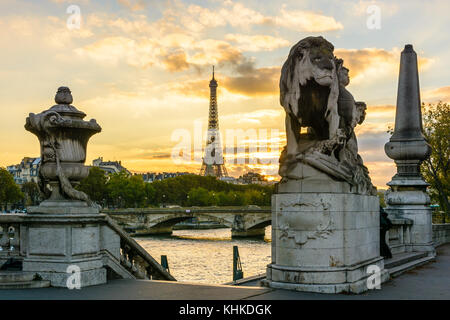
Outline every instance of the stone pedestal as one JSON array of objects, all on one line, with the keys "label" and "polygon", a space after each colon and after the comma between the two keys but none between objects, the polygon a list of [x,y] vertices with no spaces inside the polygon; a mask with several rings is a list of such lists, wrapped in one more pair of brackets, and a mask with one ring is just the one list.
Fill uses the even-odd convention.
[{"label": "stone pedestal", "polygon": [[347,292],[360,293],[368,290],[367,279],[371,274],[367,272],[367,268],[374,265],[378,267],[380,271],[381,282],[386,281],[389,275],[384,269],[384,259],[380,257],[379,242],[380,231],[379,204],[378,197],[348,193],[328,192],[310,192],[274,194],[272,200],[272,262],[267,269],[267,278],[263,283],[269,287],[302,291],[326,293],[334,293]]},{"label": "stone pedestal", "polygon": [[[409,180],[394,180],[387,184],[392,188],[385,194],[385,199],[387,206],[385,209],[391,219],[408,219],[412,220],[410,238],[406,246],[405,251],[410,252],[428,252],[428,256],[435,256],[436,254],[432,238],[432,210],[430,206],[430,199],[427,193],[421,190]],[[427,185],[423,180],[419,179],[417,181],[424,185]]]},{"label": "stone pedestal", "polygon": [[38,206],[32,206],[27,208],[27,213],[46,214],[99,214],[99,208],[97,207],[89,206],[85,201],[73,200],[45,200]]},{"label": "stone pedestal", "polygon": [[68,267],[73,266],[80,269],[81,287],[107,283],[107,271],[104,267],[103,256],[103,250],[111,252],[118,260],[120,256],[120,239],[118,235],[112,233],[105,225],[105,216],[98,214],[63,214],[40,214],[38,215],[28,215],[22,226],[21,234],[26,235],[26,239],[22,239],[24,244],[23,249],[23,271],[36,273],[44,280],[49,280],[54,287],[67,287],[67,280],[73,274],[68,272]]}]

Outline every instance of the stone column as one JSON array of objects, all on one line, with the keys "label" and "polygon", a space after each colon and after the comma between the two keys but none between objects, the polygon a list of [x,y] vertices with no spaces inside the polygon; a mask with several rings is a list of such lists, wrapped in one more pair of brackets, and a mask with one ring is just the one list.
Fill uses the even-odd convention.
[{"label": "stone column", "polygon": [[385,196],[387,206],[386,210],[391,218],[405,218],[413,220],[410,243],[407,247],[406,251],[425,251],[434,257],[435,251],[432,241],[432,225],[430,199],[426,192],[427,185],[420,173],[420,164],[430,156],[431,148],[423,136],[420,94],[417,61],[417,56],[412,46],[407,44],[401,54],[395,125],[394,133],[385,147],[385,151],[388,157],[394,160],[398,171],[387,185],[390,187]]}]

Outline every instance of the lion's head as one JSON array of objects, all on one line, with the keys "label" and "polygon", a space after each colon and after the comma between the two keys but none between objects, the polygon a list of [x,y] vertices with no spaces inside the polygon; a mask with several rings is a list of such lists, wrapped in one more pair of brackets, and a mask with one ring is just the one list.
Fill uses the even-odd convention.
[{"label": "lion's head", "polygon": [[308,37],[300,41],[295,45],[291,49],[288,57],[282,68],[282,73],[280,81],[280,89],[281,97],[291,89],[295,82],[305,85],[307,80],[314,79],[320,86],[330,86],[333,80],[334,62],[334,56],[333,54],[334,46],[329,42],[320,36],[318,37]]},{"label": "lion's head", "polygon": [[[338,80],[336,74],[335,58],[333,52],[334,46],[320,35],[319,37],[308,37],[300,41],[295,45],[291,49],[288,57],[282,68],[280,83],[280,102],[287,112],[297,118],[302,126],[310,127],[316,133],[319,138],[324,139],[329,138],[329,116],[325,114],[330,108],[338,94]],[[329,99],[329,97],[335,97],[335,99]]]}]

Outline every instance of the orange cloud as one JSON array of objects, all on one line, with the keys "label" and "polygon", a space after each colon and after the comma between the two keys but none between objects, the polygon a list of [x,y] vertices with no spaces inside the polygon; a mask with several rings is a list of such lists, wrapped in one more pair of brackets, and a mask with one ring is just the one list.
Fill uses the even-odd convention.
[{"label": "orange cloud", "polygon": [[279,48],[289,46],[290,42],[284,39],[267,35],[254,35],[252,36],[240,34],[225,34],[225,40],[232,42],[237,44],[238,48],[244,51],[254,51],[252,52],[261,51],[270,51]]},{"label": "orange cloud", "polygon": [[430,103],[434,103],[438,101],[449,102],[450,102],[450,86],[446,86],[444,87],[443,87],[426,91],[423,94],[423,99],[422,97],[423,102]]},{"label": "orange cloud", "polygon": [[396,107],[393,105],[386,105],[370,106],[370,104],[367,108],[366,113],[366,122],[382,122],[383,124],[387,122],[388,121],[394,121],[395,117],[395,113]]},{"label": "orange cloud", "polygon": [[389,182],[396,172],[396,167],[394,161],[376,161],[372,162],[364,162],[369,171],[369,174],[371,178],[372,182],[377,188],[382,189],[388,189],[386,183]]},{"label": "orange cloud", "polygon": [[[192,4],[186,7],[182,2],[175,2],[173,6],[164,12],[164,19],[169,20],[175,20],[187,30],[197,33],[209,28],[229,25],[233,27],[248,28],[253,25],[264,25],[277,26],[302,32],[324,32],[342,29],[343,25],[332,17],[310,11],[298,10],[287,10],[285,5],[279,12],[272,16],[263,14],[238,2],[228,0],[223,2],[223,6],[215,9],[211,9]],[[179,14],[184,11],[186,14]]]},{"label": "orange cloud", "polygon": [[320,32],[333,31],[343,29],[343,25],[332,17],[324,15],[309,11],[297,10],[286,10],[285,4],[277,17],[273,18],[275,24],[280,26],[294,30],[309,32]]},{"label": "orange cloud", "polygon": [[177,50],[177,51],[168,55],[162,59],[162,61],[166,67],[166,69],[172,72],[177,71],[181,71],[185,70],[189,68],[189,64],[186,59],[186,54],[185,52],[181,50]]},{"label": "orange cloud", "polygon": [[[350,76],[353,81],[358,82],[372,78],[376,78],[398,74],[398,70],[400,61],[400,57],[401,51],[397,48],[395,48],[390,51],[384,49],[372,48],[365,48],[363,49],[337,49],[333,52],[338,58],[342,58],[344,60],[344,64],[350,71]],[[431,64],[433,60],[429,58],[419,56],[419,69],[426,69]]]},{"label": "orange cloud", "polygon": [[147,40],[136,41],[136,40],[120,36],[114,37],[106,37],[92,44],[79,48],[75,49],[75,51],[79,56],[88,57],[103,63],[114,64],[124,61],[131,66],[144,67],[150,66],[154,64],[158,61],[157,56],[161,54],[161,48],[158,48],[153,41]]},{"label": "orange cloud", "polygon": [[124,6],[133,11],[137,11],[142,10],[145,8],[146,4],[144,1],[145,0],[118,0],[118,3]]},{"label": "orange cloud", "polygon": [[225,78],[224,83],[225,88],[229,91],[235,93],[251,96],[273,95],[277,95],[279,91],[278,84],[279,79],[280,75],[280,67],[265,67],[263,68],[255,69],[253,72],[242,75],[235,77],[229,77]]},{"label": "orange cloud", "polygon": [[208,98],[210,93],[208,85],[208,80],[190,80],[186,81],[176,81],[169,84],[169,89],[177,93],[181,94],[185,96],[192,96]]}]

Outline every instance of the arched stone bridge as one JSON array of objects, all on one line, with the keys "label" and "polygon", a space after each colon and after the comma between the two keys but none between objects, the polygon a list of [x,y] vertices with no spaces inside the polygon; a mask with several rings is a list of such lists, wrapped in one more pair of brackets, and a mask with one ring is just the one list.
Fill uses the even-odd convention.
[{"label": "arched stone bridge", "polygon": [[270,207],[246,206],[248,207],[200,207],[180,208],[146,208],[110,209],[102,210],[102,213],[107,214],[126,230],[135,235],[164,234],[171,234],[173,226],[180,222],[196,217],[204,221],[213,221],[232,228],[232,237],[243,237],[264,236],[265,231],[265,227],[271,224],[271,211]]}]

